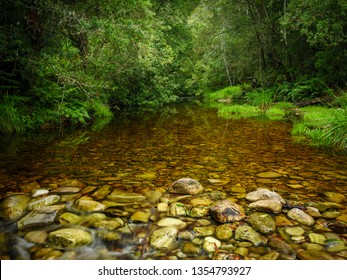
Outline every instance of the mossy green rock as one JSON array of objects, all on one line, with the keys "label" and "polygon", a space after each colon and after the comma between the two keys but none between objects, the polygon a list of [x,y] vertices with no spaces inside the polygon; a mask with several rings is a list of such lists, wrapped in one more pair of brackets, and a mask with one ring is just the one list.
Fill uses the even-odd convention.
[{"label": "mossy green rock", "polygon": [[173,227],[181,229],[185,228],[187,225],[188,224],[178,219],[166,217],[158,221],[157,225],[161,227]]},{"label": "mossy green rock", "polygon": [[276,172],[270,171],[266,172],[261,172],[256,174],[257,177],[270,179],[279,178],[283,176],[282,174]]},{"label": "mossy green rock", "polygon": [[315,222],[315,221],[312,217],[301,210],[297,208],[292,208],[287,214],[288,217],[300,223],[305,225],[312,226]]},{"label": "mossy green rock", "polygon": [[71,249],[85,245],[89,244],[93,241],[91,234],[87,231],[83,229],[75,228],[65,228],[49,233],[47,240],[49,245],[55,248],[62,249]]},{"label": "mossy green rock", "polygon": [[251,224],[252,228],[261,233],[265,234],[269,234],[275,231],[276,227],[276,223],[272,217],[269,214],[260,212],[256,212],[251,214],[247,220],[247,222]]},{"label": "mossy green rock", "polygon": [[346,197],[342,194],[334,192],[325,192],[323,193],[324,199],[325,197],[328,201],[338,203],[343,203],[346,199]]},{"label": "mossy green rock", "polygon": [[237,228],[235,232],[235,239],[238,240],[244,240],[249,241],[255,245],[256,246],[263,245],[266,243],[265,239],[261,237],[261,235],[254,230],[254,229],[247,225],[242,225]]},{"label": "mossy green rock", "polygon": [[120,192],[116,190],[117,191],[113,191],[109,196],[108,194],[107,199],[112,201],[114,202],[125,203],[129,203],[140,202],[146,200],[146,196],[134,193],[126,193]]},{"label": "mossy green rock", "polygon": [[169,227],[164,227],[166,228],[161,228],[154,231],[151,236],[150,240],[150,244],[154,249],[161,250],[166,250],[170,249],[173,245],[178,233],[178,229],[177,228]]},{"label": "mossy green rock", "polygon": [[197,256],[201,255],[202,251],[202,249],[197,245],[191,242],[187,242],[183,245],[182,249],[183,253],[184,253],[190,256]]},{"label": "mossy green rock", "polygon": [[217,226],[215,230],[215,234],[216,238],[223,241],[228,240],[232,237],[233,233],[233,229],[231,225],[232,224],[224,224]]},{"label": "mossy green rock", "polygon": [[94,201],[92,198],[88,197],[82,197],[76,201],[74,207],[75,205],[76,210],[83,212],[91,212],[104,211],[106,208],[106,206],[101,203],[97,201]]},{"label": "mossy green rock", "polygon": [[320,250],[304,250],[306,251],[302,251],[297,254],[297,257],[302,260],[333,260],[334,258],[327,252]]},{"label": "mossy green rock", "polygon": [[303,228],[299,226],[295,226],[293,227],[289,227],[285,229],[285,233],[286,233],[291,236],[302,236],[305,232]]},{"label": "mossy green rock", "polygon": [[28,203],[30,201],[30,197],[27,195],[14,195],[6,198],[1,202],[0,207],[0,217],[6,219],[14,219],[18,218],[24,214]]},{"label": "mossy green rock", "polygon": [[33,227],[41,226],[45,226],[53,223],[57,221],[59,216],[65,207],[64,205],[54,205],[50,206],[45,206],[39,209],[30,212],[18,221],[17,224],[19,229],[23,229]]},{"label": "mossy green rock", "polygon": [[30,201],[27,206],[28,210],[35,210],[40,208],[44,206],[49,206],[59,202],[60,198],[60,196],[56,195],[49,195],[49,196],[37,198]]},{"label": "mossy green rock", "polygon": [[82,217],[73,213],[67,212],[66,212],[61,215],[60,215],[59,219],[59,223],[63,225],[70,224],[78,224],[82,219]]},{"label": "mossy green rock", "polygon": [[217,251],[221,246],[222,245],[220,241],[217,239],[213,237],[205,237],[203,243],[203,249],[208,253],[213,253]]},{"label": "mossy green rock", "polygon": [[140,223],[148,223],[149,219],[151,215],[151,213],[149,212],[141,211],[137,211],[131,215],[130,220],[131,222]]}]

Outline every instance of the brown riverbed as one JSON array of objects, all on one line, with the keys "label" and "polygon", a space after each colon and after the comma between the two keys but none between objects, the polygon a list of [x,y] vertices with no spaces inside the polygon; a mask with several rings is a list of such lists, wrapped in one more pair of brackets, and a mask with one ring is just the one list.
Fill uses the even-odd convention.
[{"label": "brown riverbed", "polygon": [[[118,113],[112,122],[100,130],[92,130],[67,133],[62,138],[31,138],[25,141],[17,137],[3,142],[0,157],[0,192],[2,200],[11,195],[27,194],[31,200],[54,194],[60,197],[52,205],[65,206],[64,210],[59,210],[53,221],[22,225],[20,220],[31,211],[27,208],[17,219],[3,219],[1,229],[0,259],[26,258],[31,259],[120,259],[135,258],[206,259],[227,257],[245,259],[275,258],[280,259],[317,258],[347,259],[347,249],[342,245],[346,243],[346,234],[327,224],[345,224],[347,215],[346,200],[342,198],[347,196],[347,166],[346,157],[296,143],[290,133],[291,123],[283,121],[268,121],[252,119],[226,120],[218,117],[215,110],[192,105],[182,105],[178,107],[168,108],[159,113],[133,114]],[[171,250],[152,249],[150,245],[150,234],[156,227],[157,221],[171,214],[165,211],[158,211],[158,202],[171,203],[167,190],[175,180],[186,177],[193,178],[202,184],[205,190],[205,196],[217,200],[219,196],[230,199],[245,207],[247,214],[249,202],[245,200],[246,194],[259,188],[266,188],[280,194],[286,201],[289,208],[271,216],[277,224],[277,229],[270,234],[263,235],[265,242],[258,247],[246,240],[238,240],[233,237],[222,241],[220,249],[212,253],[203,250],[204,239],[208,236],[216,237],[213,231],[220,225],[208,215],[195,217],[187,215],[176,217],[187,224],[179,233]],[[88,230],[94,239],[85,246],[70,249],[53,247],[47,241],[47,237],[52,231],[72,225]],[[314,203],[336,203],[320,212],[334,212],[315,218],[315,226],[303,225],[287,218],[286,213],[290,207],[304,208]],[[142,194],[155,190],[163,196],[154,203],[145,202],[112,206],[106,199],[113,191]],[[101,228],[110,235],[98,235],[98,226],[85,222],[62,221],[59,216],[67,212],[85,218],[93,213],[105,214],[106,219],[121,219],[120,227]],[[84,211],[76,207],[76,200],[87,197],[105,206],[98,210]],[[290,246],[290,254],[284,253],[269,241],[278,239]],[[289,236],[283,233],[289,227],[302,227],[303,234]],[[137,212],[151,213],[145,221],[132,221],[131,216]],[[194,244],[193,252],[181,251],[185,243]],[[312,232],[321,238],[319,242],[312,239]],[[205,231],[197,233],[196,227],[205,227]],[[328,197],[331,192],[343,200]],[[185,198],[180,202],[189,204],[189,199]],[[277,217],[288,219],[287,224]],[[65,187],[71,190],[58,191]],[[241,223],[235,223],[233,230]],[[332,242],[338,243],[338,249]]]}]

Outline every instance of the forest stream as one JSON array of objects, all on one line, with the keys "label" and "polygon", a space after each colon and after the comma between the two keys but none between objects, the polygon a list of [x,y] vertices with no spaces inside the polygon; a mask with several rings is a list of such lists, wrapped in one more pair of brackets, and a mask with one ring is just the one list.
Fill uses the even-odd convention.
[{"label": "forest stream", "polygon": [[[347,259],[347,166],[346,157],[337,155],[295,142],[290,133],[291,123],[283,121],[267,121],[250,118],[236,120],[219,118],[215,110],[201,106],[181,104],[156,113],[136,114],[117,113],[113,121],[101,129],[65,133],[63,137],[35,138],[19,141],[20,136],[12,136],[11,140],[2,139],[0,154],[0,192],[1,196],[0,213],[0,259],[245,259]],[[199,188],[199,192],[177,191],[174,182],[187,177],[188,185]]]}]

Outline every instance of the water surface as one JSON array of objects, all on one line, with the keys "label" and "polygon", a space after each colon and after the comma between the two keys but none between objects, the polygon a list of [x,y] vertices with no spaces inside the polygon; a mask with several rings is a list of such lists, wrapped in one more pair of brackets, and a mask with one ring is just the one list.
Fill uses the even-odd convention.
[{"label": "water surface", "polygon": [[[128,192],[143,193],[150,190],[157,190],[164,193],[175,180],[186,177],[194,178],[200,182],[208,192],[220,191],[246,207],[245,194],[260,187],[268,188],[277,192],[290,203],[302,205],[311,201],[323,201],[322,193],[329,191],[347,195],[347,158],[295,143],[290,134],[291,123],[287,122],[261,121],[254,119],[226,120],[218,117],[215,110],[193,105],[179,105],[156,113],[136,114],[117,113],[114,120],[101,130],[66,133],[62,138],[39,139],[3,141],[0,157],[0,191],[2,199],[10,193],[29,192],[28,188],[24,187],[34,183],[36,187],[51,190],[66,180],[76,179],[85,185],[84,192],[64,199],[69,203],[79,196],[89,194],[103,186],[109,186],[109,192],[116,189]],[[90,249],[93,254],[87,254],[87,258],[104,258],[94,252],[96,247],[103,247],[112,256],[118,255],[127,259],[136,245],[128,246],[129,239],[124,239],[124,244],[120,246],[121,241],[110,247],[102,242],[86,248],[83,254]],[[29,242],[21,246],[30,253],[23,255],[29,258],[35,258],[33,252],[46,246],[42,244],[36,245]],[[23,238],[28,231],[41,229],[48,232],[52,229],[52,225],[39,228],[21,230],[11,229],[12,233],[25,242]],[[2,244],[1,256],[6,259],[8,255],[18,258],[19,253],[11,254],[7,251],[16,249],[5,240]],[[279,173],[281,177],[273,179],[261,178],[256,174],[269,171]],[[141,209],[142,205],[137,205],[133,209]],[[78,254],[72,258],[82,258]],[[347,214],[345,208],[341,214]],[[342,258],[335,254],[333,258]],[[8,235],[3,235],[6,240]],[[16,240],[15,244],[21,243]]]}]

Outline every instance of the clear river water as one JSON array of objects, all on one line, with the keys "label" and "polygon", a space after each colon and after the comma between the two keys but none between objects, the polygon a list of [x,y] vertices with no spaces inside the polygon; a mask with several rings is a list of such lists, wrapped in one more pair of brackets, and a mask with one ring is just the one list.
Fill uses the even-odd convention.
[{"label": "clear river water", "polygon": [[[268,121],[253,119],[228,120],[218,117],[216,110],[196,105],[181,104],[155,113],[139,114],[117,112],[113,121],[101,129],[67,132],[61,137],[45,136],[25,138],[19,136],[1,140],[0,161],[0,192],[1,198],[0,259],[347,259],[346,235],[347,213],[347,164],[345,156],[337,155],[295,142],[290,133],[291,123],[283,121]],[[246,199],[246,195],[259,188],[265,188],[280,195],[286,202],[280,212],[260,211],[271,218],[274,223],[273,228],[263,231],[247,219],[255,210],[248,207],[251,202]],[[216,232],[222,224],[209,216],[208,207],[221,199],[228,199],[245,208],[246,219],[227,223],[229,232],[224,235]],[[173,195],[168,191],[173,182],[181,178],[194,178],[204,187],[204,192],[197,195]],[[174,223],[166,227],[175,227],[174,235],[167,244],[157,245],[152,244],[153,232],[162,226],[157,222],[169,217],[184,223],[178,226]],[[314,223],[309,225],[289,217],[288,211],[295,208],[301,210],[314,219]],[[258,242],[235,233],[238,227],[245,224],[254,229],[262,241]],[[70,237],[52,237],[52,233],[65,228],[81,230],[75,232],[78,236],[66,241]],[[171,204],[178,202],[189,208],[199,207],[200,212],[194,214],[190,211],[179,213],[172,211]],[[118,193],[125,196],[118,200],[111,193]],[[192,198],[201,198],[200,204],[193,204]],[[212,249],[205,244],[213,239],[214,245]],[[134,199],[126,199],[127,195]]]}]

